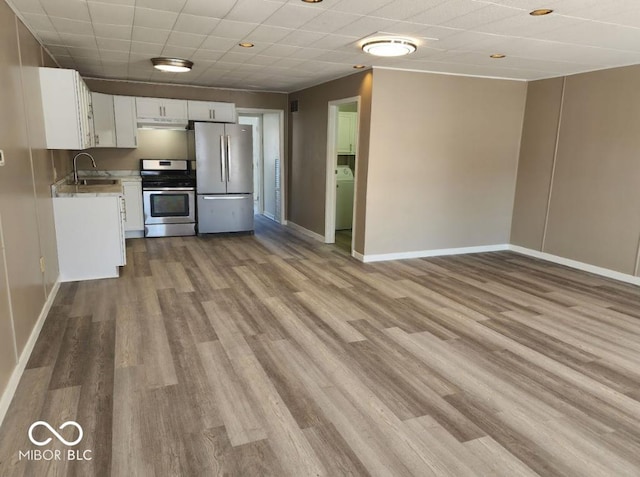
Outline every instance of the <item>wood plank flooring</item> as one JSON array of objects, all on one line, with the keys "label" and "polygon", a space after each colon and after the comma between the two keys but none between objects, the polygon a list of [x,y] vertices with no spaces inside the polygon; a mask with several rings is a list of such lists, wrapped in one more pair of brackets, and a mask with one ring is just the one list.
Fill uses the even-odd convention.
[{"label": "wood plank flooring", "polygon": [[[64,284],[46,321],[0,432],[0,475],[5,476],[476,476],[640,476],[640,288],[506,252],[366,264],[353,260],[343,249],[314,242],[261,218],[255,236],[192,237],[128,241],[128,264],[119,279]],[[84,428],[84,439],[73,449],[93,451],[91,461],[20,460],[18,452],[37,448],[28,441],[27,430],[35,420],[45,420],[55,427],[74,419]],[[56,438],[43,449],[67,449]],[[54,437],[45,429],[39,428],[39,439]],[[70,428],[60,432],[71,441]]]}]

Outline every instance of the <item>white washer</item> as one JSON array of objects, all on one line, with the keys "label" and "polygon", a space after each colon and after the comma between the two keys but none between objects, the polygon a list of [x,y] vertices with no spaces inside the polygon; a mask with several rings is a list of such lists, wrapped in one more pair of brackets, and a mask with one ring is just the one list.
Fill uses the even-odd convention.
[{"label": "white washer", "polygon": [[353,207],[354,189],[354,176],[349,166],[345,165],[337,165],[336,190],[336,230],[344,230],[352,228]]}]

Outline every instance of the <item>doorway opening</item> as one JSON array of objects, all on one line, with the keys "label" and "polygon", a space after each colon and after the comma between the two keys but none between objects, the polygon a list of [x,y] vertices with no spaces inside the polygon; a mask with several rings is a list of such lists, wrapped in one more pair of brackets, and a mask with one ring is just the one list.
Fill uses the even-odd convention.
[{"label": "doorway opening", "polygon": [[263,215],[272,220],[282,223],[284,216],[284,192],[282,188],[284,171],[282,169],[282,164],[284,136],[284,110],[243,109],[238,108],[238,124],[252,125],[253,133],[254,199],[254,214]]},{"label": "doorway opening", "polygon": [[356,194],[357,182],[356,167],[358,152],[358,142],[360,97],[353,97],[329,102],[327,156],[326,197],[325,220],[325,243],[333,243],[353,254],[353,241],[356,211]]}]

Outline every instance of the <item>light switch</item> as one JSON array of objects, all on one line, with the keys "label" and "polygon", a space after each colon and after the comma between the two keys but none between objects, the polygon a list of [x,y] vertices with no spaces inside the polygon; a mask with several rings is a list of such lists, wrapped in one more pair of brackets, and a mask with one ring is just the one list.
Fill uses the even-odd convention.
[{"label": "light switch", "polygon": [[3,150],[0,150],[0,166],[4,166],[5,164],[4,154]]}]

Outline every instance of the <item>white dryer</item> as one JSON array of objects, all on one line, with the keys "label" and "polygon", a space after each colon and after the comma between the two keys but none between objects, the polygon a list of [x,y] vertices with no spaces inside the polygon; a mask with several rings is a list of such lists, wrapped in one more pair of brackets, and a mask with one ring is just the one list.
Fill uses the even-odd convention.
[{"label": "white dryer", "polygon": [[344,230],[352,228],[353,207],[354,193],[354,176],[349,166],[345,165],[337,165],[336,190],[336,230]]}]

